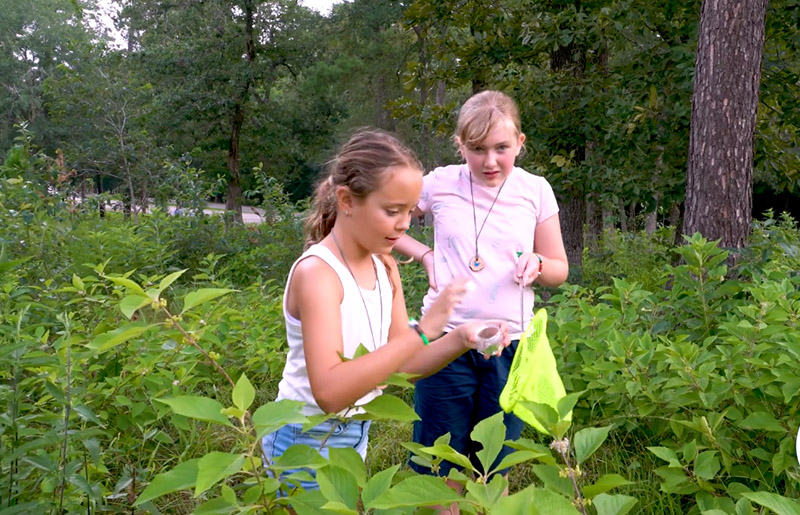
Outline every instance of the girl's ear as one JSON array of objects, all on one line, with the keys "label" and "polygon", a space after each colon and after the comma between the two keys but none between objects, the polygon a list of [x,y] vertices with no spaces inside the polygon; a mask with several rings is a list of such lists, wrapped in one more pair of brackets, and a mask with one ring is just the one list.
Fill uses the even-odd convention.
[{"label": "girl's ear", "polygon": [[526,140],[526,136],[524,133],[520,133],[518,137],[518,146],[516,154],[516,156],[519,156],[523,148],[524,148],[524,144]]},{"label": "girl's ear", "polygon": [[346,186],[341,185],[336,187],[337,206],[340,210],[346,213],[352,211],[354,203],[354,197],[350,189]]}]

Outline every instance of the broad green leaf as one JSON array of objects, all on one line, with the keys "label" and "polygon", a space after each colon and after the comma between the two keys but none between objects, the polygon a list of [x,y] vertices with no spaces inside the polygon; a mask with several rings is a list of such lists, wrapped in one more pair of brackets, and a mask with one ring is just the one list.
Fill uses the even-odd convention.
[{"label": "broad green leaf", "polygon": [[585,497],[590,499],[598,495],[606,492],[612,489],[631,484],[633,484],[619,474],[606,474],[601,477],[594,483],[590,485],[586,485],[582,490]]},{"label": "broad green leaf", "polygon": [[255,398],[255,390],[244,372],[240,377],[235,386],[232,393],[232,400],[235,406],[241,410],[244,411],[248,410]]},{"label": "broad green leaf", "polygon": [[508,480],[499,474],[495,474],[488,484],[481,484],[471,481],[467,482],[466,487],[469,496],[473,498],[482,506],[488,508],[496,504],[499,499],[503,496],[504,491],[508,486]]},{"label": "broad green leaf", "polygon": [[558,424],[559,420],[558,412],[552,407],[546,404],[522,400],[518,403],[530,411],[546,433],[552,436],[556,436],[555,426]]},{"label": "broad green leaf", "polygon": [[470,434],[471,439],[482,446],[482,450],[475,452],[483,468],[483,472],[490,472],[493,463],[500,453],[502,449],[505,438],[505,427],[503,421],[503,412],[499,412],[479,422],[475,427]]},{"label": "broad green leaf", "polygon": [[751,414],[743,420],[737,423],[738,426],[747,429],[752,429],[786,433],[787,429],[780,424],[771,414],[761,411]]},{"label": "broad green leaf", "polygon": [[413,409],[408,406],[404,401],[399,398],[392,395],[384,394],[374,399],[361,407],[365,410],[366,414],[353,417],[355,419],[369,419],[373,420],[386,419],[402,421],[407,422],[419,420],[418,416]]},{"label": "broad green leaf", "polygon": [[195,485],[197,479],[199,458],[180,463],[171,470],[167,472],[156,475],[136,500],[133,505],[135,507],[166,494],[191,488]]},{"label": "broad green leaf", "polygon": [[219,497],[220,498],[215,498],[203,503],[192,511],[192,515],[228,515],[236,512],[237,505],[229,502],[229,500]]},{"label": "broad green leaf", "polygon": [[595,452],[602,444],[605,441],[612,426],[610,425],[600,428],[585,428],[577,432],[574,437],[574,444],[577,463],[581,464]]},{"label": "broad green leaf", "polygon": [[579,515],[579,513],[568,498],[548,490],[530,486],[512,495],[501,498],[498,502],[489,512],[493,515]]},{"label": "broad green leaf", "polygon": [[202,289],[188,293],[184,298],[183,308],[180,314],[182,314],[193,308],[206,302],[230,293],[237,290],[224,288],[209,288],[205,289]]},{"label": "broad green leaf", "polygon": [[582,394],[585,392],[583,391],[571,393],[559,399],[557,405],[557,411],[561,419],[566,419],[569,414],[572,410]]},{"label": "broad green leaf", "polygon": [[394,476],[400,467],[400,463],[396,465],[381,471],[371,477],[366,483],[362,492],[362,499],[364,506],[369,507],[374,500],[386,491],[390,487]]},{"label": "broad green leaf", "polygon": [[294,423],[301,423],[305,422],[306,418],[301,412],[304,403],[299,401],[284,400],[264,404],[253,413],[252,419],[257,431],[257,438],[259,439],[268,434],[287,424]]},{"label": "broad green leaf", "polygon": [[228,418],[222,414],[223,405],[216,400],[204,397],[196,396],[176,396],[176,397],[156,399],[154,400],[168,405],[176,414],[208,422],[216,423],[228,426],[233,426]]},{"label": "broad green leaf", "polygon": [[159,285],[159,291],[162,292],[167,288],[184,273],[186,272],[186,268],[175,272],[167,276],[162,279]]},{"label": "broad green leaf", "polygon": [[672,449],[665,447],[647,447],[648,450],[663,460],[668,462],[670,467],[681,467],[680,461],[679,461],[676,453]]},{"label": "broad green leaf", "polygon": [[778,515],[800,515],[800,503],[794,500],[787,498],[775,493],[758,491],[760,492],[747,492],[740,494],[744,497],[755,503],[765,507],[773,511]]},{"label": "broad green leaf", "polygon": [[241,454],[234,454],[215,451],[212,451],[201,458],[198,463],[198,471],[194,497],[197,497],[210,488],[219,481],[240,471],[244,462],[245,456]]},{"label": "broad green leaf", "polygon": [[570,498],[574,495],[574,491],[572,483],[568,476],[563,478],[560,474],[561,468],[558,466],[552,465],[536,464],[531,466],[531,469],[538,478],[543,482],[546,489]]},{"label": "broad green leaf", "polygon": [[299,468],[306,468],[317,469],[329,463],[317,450],[307,445],[297,444],[290,447],[281,455],[275,458],[270,468],[278,471]]},{"label": "broad green leaf", "polygon": [[74,287],[78,290],[84,291],[85,289],[85,285],[81,278],[75,274],[73,273],[72,279],[72,283]]},{"label": "broad green leaf", "polygon": [[442,478],[421,475],[407,478],[383,493],[368,506],[368,508],[379,509],[388,509],[404,507],[411,507],[437,505],[448,505],[462,499],[457,493],[446,485]]},{"label": "broad green leaf", "polygon": [[383,384],[404,387],[408,388],[412,388],[415,386],[409,380],[416,377],[419,377],[419,374],[404,373],[396,372],[391,374]]},{"label": "broad green leaf", "polygon": [[506,469],[529,460],[543,456],[540,453],[532,451],[523,450],[521,451],[516,451],[510,454],[506,455],[496,468],[500,470]]},{"label": "broad green leaf", "polygon": [[718,451],[706,451],[699,454],[694,463],[694,471],[696,476],[708,481],[712,480],[720,469],[721,465],[719,460],[716,455]]},{"label": "broad green leaf", "polygon": [[429,447],[425,447],[420,449],[423,453],[442,458],[467,469],[471,471],[476,471],[474,466],[467,456],[459,453],[447,444],[436,444]]},{"label": "broad green leaf", "polygon": [[119,327],[111,331],[100,334],[91,341],[86,344],[88,348],[98,353],[101,353],[111,349],[131,339],[139,336],[146,331],[155,326],[154,324],[146,324],[142,322],[136,322]]},{"label": "broad green leaf", "polygon": [[328,501],[335,503],[340,503],[351,510],[356,510],[359,489],[356,479],[351,473],[340,467],[331,465],[318,470],[316,477],[320,490]]},{"label": "broad green leaf", "polygon": [[636,498],[620,494],[612,495],[601,493],[595,497],[592,501],[597,510],[597,515],[626,515],[639,502]]},{"label": "broad green leaf", "polygon": [[151,303],[151,299],[147,297],[135,294],[131,294],[122,299],[119,304],[120,309],[125,316],[130,320],[135,312],[139,309]]},{"label": "broad green leaf", "polygon": [[106,279],[119,286],[123,286],[134,293],[143,296],[147,296],[145,292],[142,287],[135,282],[127,278],[121,277],[116,277],[102,276]]},{"label": "broad green leaf", "polygon": [[361,456],[354,448],[350,447],[340,448],[331,446],[328,450],[329,461],[337,466],[346,470],[354,476],[357,482],[358,486],[363,488],[367,479],[366,466]]},{"label": "broad green leaf", "polygon": [[358,511],[349,507],[342,503],[337,501],[329,501],[321,507],[326,512],[332,512],[339,513],[347,515],[358,515]]}]

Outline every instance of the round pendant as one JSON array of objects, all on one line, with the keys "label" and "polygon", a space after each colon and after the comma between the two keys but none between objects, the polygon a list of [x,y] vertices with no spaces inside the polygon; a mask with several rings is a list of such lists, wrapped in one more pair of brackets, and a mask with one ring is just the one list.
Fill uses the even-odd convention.
[{"label": "round pendant", "polygon": [[484,267],[485,266],[483,261],[480,257],[476,255],[469,263],[469,267],[473,272],[477,272],[481,271]]}]

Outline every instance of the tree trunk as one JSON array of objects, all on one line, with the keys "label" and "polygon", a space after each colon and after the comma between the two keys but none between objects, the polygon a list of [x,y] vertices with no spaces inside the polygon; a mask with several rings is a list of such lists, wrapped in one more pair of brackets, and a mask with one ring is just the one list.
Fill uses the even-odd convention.
[{"label": "tree trunk", "polygon": [[688,235],[698,232],[710,240],[719,240],[723,247],[743,247],[746,243],[752,216],[752,186],[754,139],[764,37],[767,0],[704,0],[701,11],[692,108],[683,234]]},{"label": "tree trunk", "polygon": [[[226,210],[233,213],[233,220],[238,223],[243,223],[241,199],[240,146],[240,137],[241,129],[244,123],[245,115],[244,111],[252,81],[251,74],[247,70],[234,100],[234,109],[231,119],[231,129],[227,162],[229,177],[226,194]],[[254,30],[254,7],[252,1],[244,2],[245,18],[246,50],[245,54],[248,65],[253,66],[256,56]]]}]

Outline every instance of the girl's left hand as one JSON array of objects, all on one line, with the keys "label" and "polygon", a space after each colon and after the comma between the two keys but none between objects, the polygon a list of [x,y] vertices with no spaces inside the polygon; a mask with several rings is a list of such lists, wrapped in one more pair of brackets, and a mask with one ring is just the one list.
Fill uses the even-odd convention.
[{"label": "girl's left hand", "polygon": [[[478,332],[487,325],[486,321],[478,321],[465,323],[457,327],[455,331],[459,331],[465,346],[470,349],[476,350],[480,350],[477,336]],[[493,356],[500,356],[504,350],[511,342],[508,325],[505,321],[500,321],[499,326],[502,332],[502,342],[498,350],[489,355],[484,355],[484,359],[489,359]],[[493,325],[496,325],[497,321],[493,320]]]},{"label": "girl's left hand", "polygon": [[521,281],[523,286],[529,286],[533,284],[540,275],[540,258],[534,251],[521,254],[517,260],[515,271],[514,281],[519,284]]}]

